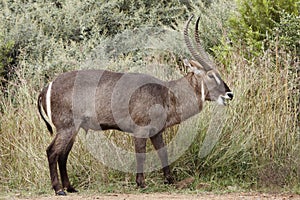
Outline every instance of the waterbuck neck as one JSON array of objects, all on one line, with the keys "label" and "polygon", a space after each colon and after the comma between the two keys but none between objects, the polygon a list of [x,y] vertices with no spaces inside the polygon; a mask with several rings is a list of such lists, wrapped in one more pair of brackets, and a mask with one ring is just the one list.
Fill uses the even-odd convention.
[{"label": "waterbuck neck", "polygon": [[179,79],[168,82],[169,91],[170,95],[169,96],[170,100],[169,113],[170,114],[168,122],[168,127],[181,122],[197,114],[201,111],[203,107],[204,101],[202,101],[201,85],[194,75],[194,73],[190,72],[185,76]]}]

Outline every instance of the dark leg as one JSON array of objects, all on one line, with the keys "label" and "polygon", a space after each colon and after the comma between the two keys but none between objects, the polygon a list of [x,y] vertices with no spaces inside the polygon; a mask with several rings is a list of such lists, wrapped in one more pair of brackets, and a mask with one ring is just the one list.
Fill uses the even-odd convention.
[{"label": "dark leg", "polygon": [[137,167],[136,182],[138,186],[139,187],[143,188],[146,186],[145,183],[143,171],[144,171],[144,164],[146,157],[146,142],[147,138],[134,138],[135,146],[136,157]]},{"label": "dark leg", "polygon": [[163,169],[162,168],[165,178],[165,179],[164,183],[169,184],[175,183],[174,182],[174,180],[172,176],[171,175],[170,169],[168,163],[168,159],[167,148],[165,148],[165,146],[162,135],[162,132],[159,133],[155,135],[150,138],[153,145],[156,150],[157,150],[159,158],[160,158]]},{"label": "dark leg", "polygon": [[[68,191],[70,190],[71,192],[75,190],[70,184],[69,181],[66,168],[66,164],[68,155],[72,147],[75,138],[75,134],[76,134],[73,128],[69,129],[65,130],[59,131],[54,139],[47,149],[48,162],[49,162],[50,175],[53,189],[54,189],[56,194],[59,195],[67,195],[64,191],[64,187],[66,187]],[[60,173],[62,178],[63,186],[63,187],[60,185],[58,176],[57,167],[57,162],[59,165]]]},{"label": "dark leg", "polygon": [[73,138],[69,143],[66,148],[65,152],[62,153],[59,157],[58,161],[59,167],[62,183],[63,188],[67,190],[68,192],[73,193],[78,192],[75,188],[71,186],[70,182],[68,177],[67,170],[66,166],[69,153],[71,150],[74,143],[75,138]]},{"label": "dark leg", "polygon": [[52,187],[57,195],[66,195],[66,194],[61,186],[59,182],[57,168],[58,157],[58,153],[56,149],[58,142],[57,142],[59,139],[57,134],[56,136],[52,142],[48,147],[46,152],[47,152],[48,161],[49,165],[51,181]]}]

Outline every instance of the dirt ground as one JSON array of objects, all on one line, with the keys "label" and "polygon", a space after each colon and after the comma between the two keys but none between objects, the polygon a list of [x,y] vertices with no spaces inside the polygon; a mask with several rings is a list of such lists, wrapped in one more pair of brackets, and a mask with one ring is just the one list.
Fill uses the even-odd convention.
[{"label": "dirt ground", "polygon": [[46,196],[30,198],[13,198],[11,199],[26,200],[81,200],[85,199],[90,200],[144,200],[164,200],[162,199],[171,200],[209,200],[207,199],[214,200],[240,200],[238,199],[245,200],[289,200],[300,199],[300,195],[290,194],[270,194],[248,193],[240,193],[218,194],[207,193],[195,194],[179,194],[157,193],[153,193],[149,194],[104,194],[80,195],[76,194],[72,195],[72,194],[64,197],[52,196]]}]

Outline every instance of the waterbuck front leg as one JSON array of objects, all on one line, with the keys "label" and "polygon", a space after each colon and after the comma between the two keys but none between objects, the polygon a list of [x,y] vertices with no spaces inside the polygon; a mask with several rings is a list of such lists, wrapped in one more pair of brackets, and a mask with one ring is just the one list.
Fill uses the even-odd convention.
[{"label": "waterbuck front leg", "polygon": [[174,182],[174,180],[171,174],[170,169],[168,163],[168,158],[167,149],[165,146],[162,135],[162,132],[160,132],[155,135],[151,137],[150,138],[153,145],[158,154],[159,158],[161,161],[161,162],[163,169],[162,168],[164,175],[165,178],[164,183],[167,184],[173,184]]},{"label": "waterbuck front leg", "polygon": [[146,144],[147,138],[140,138],[134,137],[135,148],[137,167],[136,182],[138,187],[144,188],[146,186],[145,184],[144,173],[143,175],[144,169],[144,164],[146,157]]},{"label": "waterbuck front leg", "polygon": [[[66,188],[68,192],[73,192],[77,191],[70,185],[69,179],[67,173],[66,166],[68,155],[73,145],[76,133],[74,128],[65,130],[57,131],[56,137],[54,138],[52,142],[47,149],[47,154],[50,172],[50,175],[53,189],[55,190],[56,195],[66,195],[65,191],[64,193],[64,188]],[[57,169],[57,164],[58,162],[63,185],[62,187],[59,181]]]}]

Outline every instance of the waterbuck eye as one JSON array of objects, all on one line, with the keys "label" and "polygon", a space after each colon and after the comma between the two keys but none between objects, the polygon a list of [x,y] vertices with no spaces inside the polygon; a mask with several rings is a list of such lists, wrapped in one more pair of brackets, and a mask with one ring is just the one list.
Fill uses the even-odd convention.
[{"label": "waterbuck eye", "polygon": [[214,80],[219,84],[221,84],[221,82],[217,75],[214,73],[209,73],[208,76],[209,78]]},{"label": "waterbuck eye", "polygon": [[210,79],[214,79],[215,78],[214,75],[210,74],[208,74],[208,76]]}]

